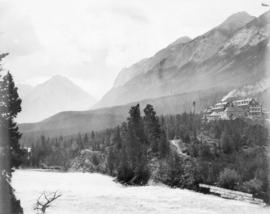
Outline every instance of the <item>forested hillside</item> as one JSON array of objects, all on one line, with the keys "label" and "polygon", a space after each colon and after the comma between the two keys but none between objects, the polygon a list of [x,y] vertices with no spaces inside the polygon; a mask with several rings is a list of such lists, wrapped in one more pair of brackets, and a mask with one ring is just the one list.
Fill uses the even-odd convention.
[{"label": "forested hillside", "polygon": [[[21,141],[23,145],[29,145],[29,141],[43,135],[46,137],[60,136],[59,135],[65,136],[92,131],[98,131],[114,127],[122,123],[128,115],[128,111],[131,106],[136,104],[134,102],[129,104],[125,105],[86,111],[80,111],[62,112],[51,117],[43,121],[36,123],[20,124],[20,129],[23,134]],[[207,107],[216,103],[225,95],[227,91],[226,89],[218,90],[211,89],[204,92],[198,91],[191,93],[187,93],[171,96],[167,96],[155,99],[145,100],[140,101],[139,103],[142,107],[148,104],[155,106],[156,111],[159,115],[178,114],[193,111],[193,102],[196,102],[195,110],[198,114]]]},{"label": "forested hillside", "polygon": [[[200,191],[199,183],[209,184],[250,193],[269,202],[270,193],[268,176],[269,162],[269,154],[267,150],[269,135],[267,127],[262,123],[246,120],[223,120],[207,123],[201,120],[201,115],[192,113],[186,113],[175,115],[157,116],[153,106],[147,105],[143,110],[142,116],[139,104],[131,107],[127,120],[117,127],[103,131],[83,133],[66,137],[61,136],[49,138],[42,136],[37,141],[33,142],[31,158],[24,164],[36,167],[55,165],[63,166],[67,170],[78,170],[105,173],[116,177],[119,182],[131,185],[145,185],[150,179],[175,187],[186,188]],[[184,148],[180,154],[169,141],[174,138],[179,139],[180,148]]]}]

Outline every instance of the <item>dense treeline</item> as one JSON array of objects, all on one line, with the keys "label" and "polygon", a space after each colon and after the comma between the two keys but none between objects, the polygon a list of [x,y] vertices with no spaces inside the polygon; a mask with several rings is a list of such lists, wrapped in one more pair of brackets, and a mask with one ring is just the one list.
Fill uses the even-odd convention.
[{"label": "dense treeline", "polygon": [[[197,189],[197,183],[203,183],[220,186],[226,188],[238,190],[250,193],[269,202],[270,191],[269,186],[269,152],[267,147],[269,140],[268,130],[264,125],[257,124],[252,121],[245,121],[239,119],[235,120],[224,120],[214,121],[207,123],[197,123],[198,126],[192,127],[193,122],[188,122],[183,127],[190,127],[179,132],[181,140],[186,149],[189,158],[184,160],[175,156],[171,166],[178,166],[173,168],[174,180],[167,183],[177,186]],[[182,177],[186,174],[184,170],[190,170],[187,176],[193,176],[189,179],[194,181],[192,185],[184,185]],[[169,122],[169,124],[178,124],[174,122]],[[177,115],[174,120],[178,121]],[[173,127],[177,128],[177,126],[171,125]]]},{"label": "dense treeline", "polygon": [[208,123],[203,126],[203,131],[205,135],[210,136],[215,139],[217,139],[217,143],[212,146],[205,142],[202,143],[198,152],[191,148],[191,152],[198,161],[199,165],[207,172],[202,178],[212,184],[216,184],[226,188],[235,189],[251,193],[258,197],[261,197],[269,201],[269,182],[268,178],[269,168],[269,155],[267,146],[269,141],[268,133],[268,129],[262,125],[254,124],[238,119],[240,120],[218,121]]},{"label": "dense treeline", "polygon": [[[166,156],[169,151],[169,144],[165,132],[161,127],[159,119],[156,115],[156,113],[151,105],[147,105],[144,111],[144,117],[141,117],[140,107],[138,105],[131,108],[130,112],[130,117],[120,126],[113,129],[109,129],[101,132],[93,132],[89,135],[87,134],[68,137],[50,138],[46,138],[43,136],[36,142],[32,146],[31,156],[25,164],[35,167],[41,167],[45,165],[60,165],[68,169],[73,158],[81,154],[81,151],[86,149],[94,151],[98,151],[107,155],[107,173],[108,173],[117,177],[119,181],[127,184],[144,184],[148,181],[150,174],[148,166],[148,162],[151,158],[156,157],[162,158]],[[96,162],[100,161],[97,157],[93,158]]]},{"label": "dense treeline", "polygon": [[[122,183],[136,185],[144,185],[151,179],[157,180],[170,186],[200,190],[197,184],[202,183],[210,184],[251,193],[269,202],[269,182],[268,178],[269,166],[269,156],[267,152],[267,145],[269,138],[267,128],[251,121],[235,120],[224,120],[208,122],[203,122],[200,115],[192,113],[184,113],[180,115],[157,116],[152,105],[146,105],[141,114],[140,105],[131,107],[127,120],[117,127],[100,132],[93,132],[88,134],[50,139],[41,138],[32,148],[32,155],[30,161],[33,166],[37,166],[42,163],[50,165],[61,165],[69,169],[71,160],[83,161],[85,157],[81,151],[96,151],[100,153],[88,153],[93,156],[90,160],[94,165],[98,165],[102,162],[105,166],[101,172],[115,176],[118,181]],[[182,151],[181,153],[170,143],[169,139],[177,139]],[[97,155],[100,154],[105,156],[104,160]]]}]

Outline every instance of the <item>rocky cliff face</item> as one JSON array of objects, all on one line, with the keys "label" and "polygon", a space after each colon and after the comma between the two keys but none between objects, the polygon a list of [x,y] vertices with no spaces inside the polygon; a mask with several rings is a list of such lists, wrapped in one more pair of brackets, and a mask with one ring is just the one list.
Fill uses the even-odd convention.
[{"label": "rocky cliff face", "polygon": [[119,74],[116,79],[114,84],[114,88],[116,88],[124,85],[132,79],[139,75],[143,74],[147,72],[156,64],[161,60],[168,55],[174,54],[175,51],[177,46],[181,46],[187,43],[192,40],[188,37],[181,37],[171,44],[166,48],[160,51],[154,56],[153,57],[144,59],[128,68],[124,68]]},{"label": "rocky cliff face", "polygon": [[251,16],[244,12],[240,12],[231,16],[220,25],[206,33],[192,40],[188,39],[180,40],[173,43],[152,57],[143,60],[121,71],[115,82],[114,86],[95,107],[118,105],[145,99],[203,90],[213,88],[230,90],[236,87],[240,87],[247,84],[254,84],[265,77],[265,68],[266,56],[269,34],[269,11],[257,18]]}]

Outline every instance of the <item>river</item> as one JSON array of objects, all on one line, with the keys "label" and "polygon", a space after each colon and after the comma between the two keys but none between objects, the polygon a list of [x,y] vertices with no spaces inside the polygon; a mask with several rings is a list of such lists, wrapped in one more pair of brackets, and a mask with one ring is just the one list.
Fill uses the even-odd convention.
[{"label": "river", "polygon": [[114,182],[112,177],[99,174],[81,173],[68,173],[30,170],[18,170],[14,172],[12,184],[16,191],[16,195],[21,201],[25,214],[34,214],[33,205],[42,191],[58,191],[62,193],[62,196],[56,200],[46,213],[49,214],[88,214],[92,213],[97,214],[125,214],[129,213],[134,214],[199,214],[226,214],[224,213],[251,214],[257,213],[264,214],[270,214],[270,208],[251,204],[244,202],[223,199],[215,196],[202,194],[187,190],[178,189],[174,189],[161,185],[153,185],[141,187],[126,187]]}]

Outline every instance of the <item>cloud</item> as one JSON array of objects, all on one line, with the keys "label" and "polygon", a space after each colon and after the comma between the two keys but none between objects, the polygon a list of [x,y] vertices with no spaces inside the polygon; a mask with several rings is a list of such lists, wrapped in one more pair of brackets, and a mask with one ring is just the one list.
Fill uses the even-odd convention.
[{"label": "cloud", "polygon": [[41,49],[42,48],[32,24],[31,24],[30,20],[15,7],[11,7],[13,5],[6,1],[1,2],[0,13],[0,48],[2,52],[10,52],[10,57],[23,56],[31,54]]},{"label": "cloud", "polygon": [[52,76],[58,74],[69,77],[97,98],[99,98],[112,87],[114,80],[121,69],[129,66],[142,58],[149,57],[159,50],[165,47],[178,38],[184,36],[194,37],[208,30],[221,22],[228,16],[240,10],[246,10],[256,15],[262,12],[258,9],[254,9],[257,3],[253,0],[243,0],[218,2],[214,0],[207,0],[203,1],[197,0],[138,0],[134,1],[118,0],[49,0],[43,1],[39,0],[0,0],[0,52],[10,52],[11,56],[7,57],[5,66],[12,72],[17,82],[35,84]]},{"label": "cloud", "polygon": [[146,24],[150,22],[149,21],[147,17],[141,9],[134,7],[129,6],[131,5],[119,5],[121,6],[114,5],[116,6],[112,6],[111,11],[116,14],[123,16],[123,18],[129,18],[142,24]]}]

